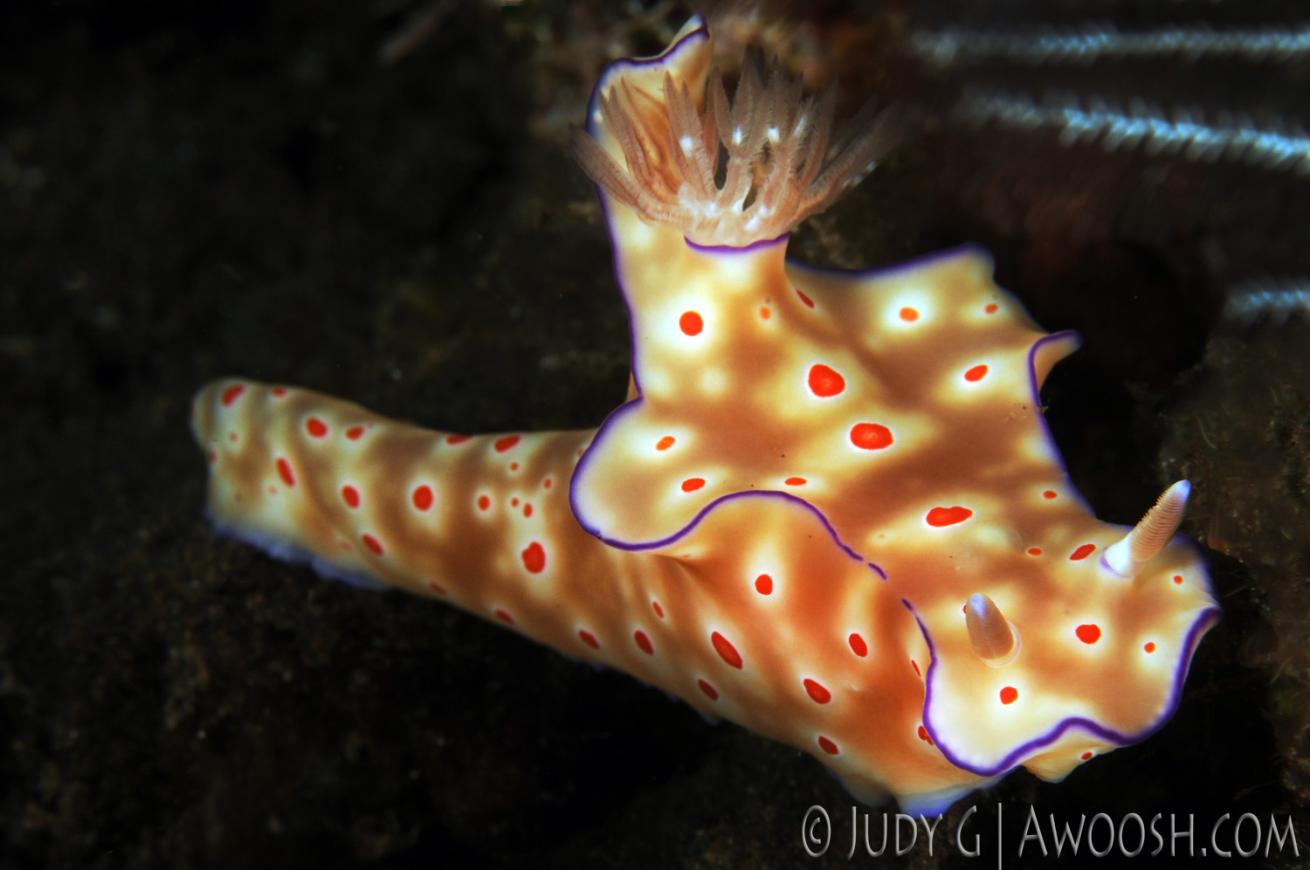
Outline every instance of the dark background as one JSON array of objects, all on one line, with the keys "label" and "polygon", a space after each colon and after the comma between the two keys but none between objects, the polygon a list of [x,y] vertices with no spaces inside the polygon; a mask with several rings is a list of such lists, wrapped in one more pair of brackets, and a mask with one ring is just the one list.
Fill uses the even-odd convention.
[{"label": "dark background", "polygon": [[[398,595],[361,593],[214,536],[202,518],[205,465],[186,428],[190,394],[209,378],[233,374],[314,387],[423,424],[472,431],[595,426],[624,395],[628,333],[592,188],[568,157],[567,136],[600,69],[615,56],[659,49],[689,10],[675,2],[238,2],[22,3],[0,8],[0,655],[0,867],[469,866],[844,866],[836,852],[815,863],[800,850],[801,815],[814,802],[843,817],[851,801],[816,762],[730,725],[707,725],[692,710],[616,673],[595,671],[455,610]],[[1073,478],[1104,519],[1132,523],[1168,481],[1187,476],[1196,488],[1186,530],[1208,546],[1225,620],[1202,642],[1179,714],[1161,733],[1046,786],[1020,771],[977,799],[984,832],[1003,801],[1012,851],[1028,804],[1056,814],[1195,812],[1200,835],[1224,812],[1294,817],[1303,856],[1310,843],[1310,316],[1230,318],[1222,307],[1243,281],[1310,273],[1310,177],[1229,158],[1210,163],[1058,141],[1055,131],[965,125],[954,111],[975,87],[1241,113],[1268,125],[1306,123],[1307,56],[1252,61],[1174,56],[1037,67],[1001,60],[934,68],[909,51],[911,34],[948,27],[1014,29],[1110,22],[1128,30],[1199,23],[1214,27],[1303,27],[1296,2],[907,2],[769,4],[753,24],[729,8],[719,32],[761,38],[795,68],[843,81],[853,106],[874,91],[905,105],[916,123],[905,144],[839,206],[796,232],[793,256],[842,268],[883,265],[970,240],[994,250],[998,276],[1048,329],[1080,329],[1085,349],[1057,368],[1043,397]],[[933,865],[922,845],[901,864]],[[947,867],[984,866],[951,854]]]}]

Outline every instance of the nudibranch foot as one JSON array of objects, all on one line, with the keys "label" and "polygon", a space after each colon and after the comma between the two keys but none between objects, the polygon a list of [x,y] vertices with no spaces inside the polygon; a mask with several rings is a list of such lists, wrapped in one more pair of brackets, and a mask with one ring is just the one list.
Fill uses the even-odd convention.
[{"label": "nudibranch foot", "polygon": [[211,513],[209,517],[216,534],[253,547],[276,559],[293,564],[306,564],[319,575],[327,579],[341,582],[353,588],[368,591],[382,591],[390,587],[365,571],[348,569],[335,561],[325,558],[312,550],[280,537],[266,533],[257,525],[239,523],[229,519],[223,519]]},{"label": "nudibranch foot", "polygon": [[898,795],[897,800],[901,812],[907,815],[929,819],[945,813],[957,802],[971,793],[988,788],[998,782],[1001,777],[993,777],[967,786],[948,788],[933,792],[916,794]]}]

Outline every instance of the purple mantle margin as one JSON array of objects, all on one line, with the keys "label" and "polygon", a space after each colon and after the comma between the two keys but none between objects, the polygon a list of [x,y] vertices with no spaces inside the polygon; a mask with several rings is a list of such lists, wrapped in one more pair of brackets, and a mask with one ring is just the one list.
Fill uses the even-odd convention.
[{"label": "purple mantle margin", "polygon": [[1216,606],[1203,609],[1189,628],[1174,672],[1169,699],[1160,715],[1137,733],[1122,733],[1085,717],[1072,716],[1061,720],[1044,734],[1018,745],[993,765],[978,766],[969,763],[955,754],[941,738],[941,730],[932,724],[931,717],[934,672],[937,666],[937,656],[931,636],[918,613],[908,599],[902,598],[902,603],[914,618],[928,646],[931,659],[927,673],[923,721],[925,729],[944,756],[954,765],[984,777],[996,776],[1011,769],[1023,758],[1056,741],[1068,730],[1078,728],[1104,739],[1118,746],[1125,746],[1142,741],[1161,729],[1177,709],[1191,660],[1202,634],[1218,621],[1222,611]]}]

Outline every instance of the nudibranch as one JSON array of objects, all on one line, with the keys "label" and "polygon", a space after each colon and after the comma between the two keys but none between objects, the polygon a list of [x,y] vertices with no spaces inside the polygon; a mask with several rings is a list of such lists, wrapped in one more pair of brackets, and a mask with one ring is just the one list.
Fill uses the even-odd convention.
[{"label": "nudibranch", "polygon": [[1020,765],[1049,780],[1158,730],[1176,708],[1193,651],[1218,614],[1203,560],[1178,531],[1189,486],[1179,481],[1132,529],[1097,521],[1069,481],[1042,418],[1038,390],[1051,367],[1078,345],[1073,333],[1044,334],[994,279],[987,254],[969,247],[881,271],[842,274],[786,262],[787,231],[826,205],[870,168],[886,141],[877,124],[831,148],[832,99],[806,98],[787,76],[744,71],[731,101],[712,66],[708,32],[694,18],[661,55],[611,65],[598,85],[576,150],[599,187],[633,333],[630,397],[594,431],[468,435],[422,430],[309,391],[228,378],[202,389],[193,406],[193,429],[210,462],[209,514],[220,528],[283,556],[309,559],[325,574],[391,586],[446,601],[579,658],[621,669],[712,714],[815,755],[861,799],[893,795],[908,812],[935,812]]}]

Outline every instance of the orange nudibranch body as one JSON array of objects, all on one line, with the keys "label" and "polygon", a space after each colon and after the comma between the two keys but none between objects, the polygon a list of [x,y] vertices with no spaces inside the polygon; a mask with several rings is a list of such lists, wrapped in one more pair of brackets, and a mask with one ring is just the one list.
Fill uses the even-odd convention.
[{"label": "orange nudibranch body", "polygon": [[[235,380],[218,381],[197,395],[192,427],[210,462],[209,512],[219,526],[284,556],[308,558],[323,572],[443,599],[565,652],[626,671],[711,713],[812,753],[864,799],[892,793],[909,812],[934,812],[1021,764],[1048,780],[1160,728],[1176,708],[1193,650],[1218,614],[1201,557],[1177,531],[1189,489],[1180,481],[1133,530],[1097,521],[1068,480],[1040,414],[1039,386],[1052,366],[1078,344],[1072,333],[1044,334],[992,279],[988,256],[970,247],[878,273],[824,272],[785,261],[786,237],[759,237],[783,215],[807,215],[866,170],[877,148],[859,139],[830,159],[820,102],[801,102],[782,79],[740,84],[730,104],[710,71],[708,34],[695,18],[663,55],[614,65],[597,88],[580,157],[600,184],[633,333],[634,395],[594,431],[466,436],[423,430],[308,391]],[[715,167],[721,147],[739,166]],[[752,194],[733,204],[733,184]]]},{"label": "orange nudibranch body", "polygon": [[[903,724],[894,742],[926,769],[951,767],[919,737],[923,672],[929,661],[925,644],[904,607],[867,564],[839,548],[818,514],[790,495],[766,494],[719,506],[668,556],[607,545],[582,529],[568,506],[570,477],[593,432],[467,436],[428,431],[380,418],[357,406],[311,392],[244,381],[220,381],[198,394],[193,426],[211,461],[210,514],[218,528],[287,557],[309,558],[323,573],[349,580],[375,581],[454,604],[581,658],[623,669],[711,713],[836,760],[893,741],[883,730],[890,721]],[[676,437],[662,436],[643,446],[656,461],[682,449]],[[866,695],[849,688],[872,678],[886,691]],[[690,500],[696,493],[679,484],[673,490]]]}]

